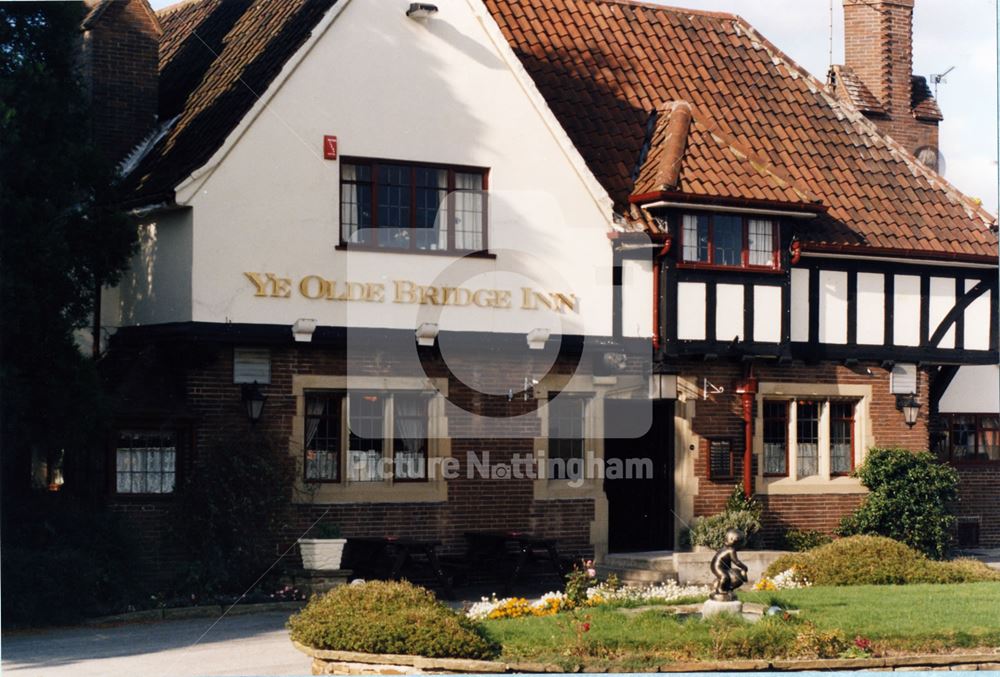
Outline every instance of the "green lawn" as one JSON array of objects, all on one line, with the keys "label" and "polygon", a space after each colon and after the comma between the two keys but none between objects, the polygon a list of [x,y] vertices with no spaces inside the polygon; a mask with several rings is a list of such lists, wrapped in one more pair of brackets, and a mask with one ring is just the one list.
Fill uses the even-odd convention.
[{"label": "green lawn", "polygon": [[794,617],[769,617],[752,624],[733,619],[705,621],[696,616],[677,617],[662,607],[638,613],[605,606],[548,617],[485,621],[486,631],[504,646],[504,660],[554,662],[567,669],[579,666],[591,670],[609,669],[624,671],[648,669],[673,660],[836,656],[860,636],[873,640],[876,652],[937,651],[955,647],[1000,647],[1000,583],[968,584],[891,586],[823,587],[765,593],[742,593],[743,600],[761,603],[779,602],[781,606],[800,610]]}]

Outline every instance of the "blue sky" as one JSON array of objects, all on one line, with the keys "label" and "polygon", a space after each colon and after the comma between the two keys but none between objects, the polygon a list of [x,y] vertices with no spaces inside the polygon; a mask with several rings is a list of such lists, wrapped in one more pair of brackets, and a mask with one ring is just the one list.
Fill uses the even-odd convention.
[{"label": "blue sky", "polygon": [[[937,94],[944,117],[940,130],[940,151],[945,160],[944,174],[948,180],[969,195],[979,198],[994,215],[998,208],[998,174],[997,155],[998,133],[997,80],[997,0],[916,0],[914,16],[914,73],[925,76],[955,67]],[[783,51],[818,78],[824,80],[829,62],[830,0],[674,0],[660,4],[739,13]],[[833,63],[843,63],[843,23],[842,0],[833,0]],[[172,0],[150,0],[156,9],[172,4]]]}]

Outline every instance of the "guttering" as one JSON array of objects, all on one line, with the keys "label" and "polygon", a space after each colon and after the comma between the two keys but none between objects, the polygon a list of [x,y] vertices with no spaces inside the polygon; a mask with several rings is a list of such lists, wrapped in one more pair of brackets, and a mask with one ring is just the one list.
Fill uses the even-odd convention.
[{"label": "guttering", "polygon": [[668,235],[664,237],[663,247],[654,255],[653,262],[653,274],[652,343],[654,351],[658,352],[661,346],[659,309],[660,305],[660,272],[663,258],[669,253],[672,243],[672,237]]},{"label": "guttering", "polygon": [[[1000,262],[996,256],[950,252],[924,251],[917,252],[905,249],[856,245],[822,244],[803,244],[803,256],[863,260],[877,258],[881,261],[892,260],[890,256],[895,255],[898,262],[912,264],[934,264],[939,265],[943,263],[966,267],[995,268]],[[914,259],[914,254],[922,258]]]},{"label": "guttering", "polygon": [[707,211],[731,213],[754,214],[804,219],[814,219],[819,213],[746,207],[704,204],[700,203],[665,201],[661,200],[641,205],[646,209],[670,207],[677,208],[697,209]]},{"label": "guttering", "polygon": [[672,191],[658,191],[642,194],[635,194],[629,197],[629,203],[648,208],[666,207],[693,208],[714,211],[754,213],[802,218],[810,218],[827,212],[827,207],[820,203],[807,203],[795,204],[786,202],[762,199],[700,196]]}]

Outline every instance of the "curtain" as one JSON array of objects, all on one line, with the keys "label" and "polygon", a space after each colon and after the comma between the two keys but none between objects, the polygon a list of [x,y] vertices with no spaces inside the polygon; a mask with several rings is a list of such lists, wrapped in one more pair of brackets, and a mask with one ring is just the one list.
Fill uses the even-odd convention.
[{"label": "curtain", "polygon": [[397,394],[394,401],[396,447],[396,458],[395,469],[399,479],[423,479],[426,475],[427,427],[427,400],[423,395],[405,394]]},{"label": "curtain", "polygon": [[[336,476],[336,450],[322,449],[316,449],[316,439],[322,416],[326,408],[328,400],[322,397],[306,398],[306,433],[305,438],[306,460],[306,477],[312,479],[332,478]],[[336,411],[331,414],[336,415]]]}]

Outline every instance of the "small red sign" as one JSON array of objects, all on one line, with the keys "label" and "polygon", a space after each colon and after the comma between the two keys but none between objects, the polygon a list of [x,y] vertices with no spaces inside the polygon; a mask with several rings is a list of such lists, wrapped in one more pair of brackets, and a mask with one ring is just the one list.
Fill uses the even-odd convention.
[{"label": "small red sign", "polygon": [[332,135],[325,135],[323,141],[323,151],[324,159],[331,160],[337,160],[337,137]]}]

